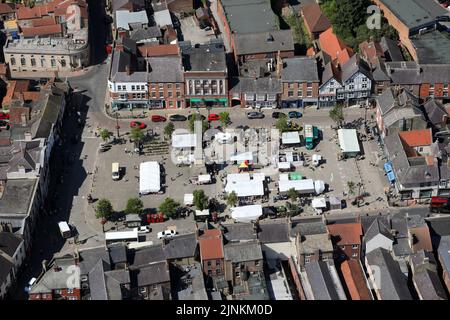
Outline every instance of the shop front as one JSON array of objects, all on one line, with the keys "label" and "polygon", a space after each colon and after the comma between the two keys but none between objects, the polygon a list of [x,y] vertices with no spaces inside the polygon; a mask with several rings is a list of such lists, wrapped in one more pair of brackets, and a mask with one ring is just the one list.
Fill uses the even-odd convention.
[{"label": "shop front", "polygon": [[190,98],[186,99],[187,103],[187,107],[194,108],[208,108],[206,107],[215,108],[228,107],[228,98]]}]

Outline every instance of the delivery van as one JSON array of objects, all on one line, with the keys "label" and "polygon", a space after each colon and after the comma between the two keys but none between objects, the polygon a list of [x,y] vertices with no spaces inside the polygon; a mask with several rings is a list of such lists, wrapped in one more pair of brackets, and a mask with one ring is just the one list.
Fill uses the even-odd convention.
[{"label": "delivery van", "polygon": [[115,180],[119,180],[120,178],[120,170],[119,163],[112,163],[112,179]]}]

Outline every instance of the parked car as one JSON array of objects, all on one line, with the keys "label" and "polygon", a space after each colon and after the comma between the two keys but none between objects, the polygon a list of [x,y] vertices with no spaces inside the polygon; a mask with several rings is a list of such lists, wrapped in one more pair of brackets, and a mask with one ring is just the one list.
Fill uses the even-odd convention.
[{"label": "parked car", "polygon": [[205,116],[198,113],[194,113],[196,114],[191,114],[188,116],[188,120],[191,120],[195,115],[196,119],[198,119],[205,120],[206,118]]},{"label": "parked car", "polygon": [[273,112],[272,114],[272,118],[277,119],[282,117],[286,117],[286,114],[282,112]]},{"label": "parked car", "polygon": [[220,120],[220,116],[217,114],[210,114],[208,117],[208,121],[216,121]]},{"label": "parked car", "polygon": [[273,201],[275,202],[284,200],[288,200],[288,196],[286,195],[277,195],[273,197]]},{"label": "parked car", "polygon": [[185,116],[177,114],[173,115],[172,114],[169,118],[170,121],[185,121],[188,119]]},{"label": "parked car", "polygon": [[112,145],[107,143],[101,143],[99,148],[99,152],[105,152],[111,149]]},{"label": "parked car", "polygon": [[302,113],[297,111],[291,111],[288,113],[288,117],[291,119],[300,118],[302,117]]},{"label": "parked car", "polygon": [[148,226],[141,226],[137,228],[136,228],[139,234],[147,233],[151,232],[152,229]]},{"label": "parked car", "polygon": [[247,113],[247,118],[250,119],[262,119],[266,116],[263,113],[259,112],[251,112]]},{"label": "parked car", "polygon": [[0,112],[0,120],[6,120],[10,119],[10,114],[8,113]]},{"label": "parked car", "polygon": [[171,238],[175,236],[178,232],[172,229],[168,229],[170,230],[165,230],[158,233],[157,236],[158,239],[169,238]]},{"label": "parked car", "polygon": [[151,117],[151,121],[154,122],[165,122],[166,120],[167,119],[163,116],[157,115],[152,115]]},{"label": "parked car", "polygon": [[25,287],[25,292],[27,292],[27,293],[31,290],[32,286],[36,283],[37,279],[38,278],[32,277],[34,278],[31,278],[27,285]]},{"label": "parked car", "polygon": [[130,123],[130,127],[132,128],[136,128],[137,127],[141,129],[145,129],[147,127],[146,124],[138,121],[133,121]]}]

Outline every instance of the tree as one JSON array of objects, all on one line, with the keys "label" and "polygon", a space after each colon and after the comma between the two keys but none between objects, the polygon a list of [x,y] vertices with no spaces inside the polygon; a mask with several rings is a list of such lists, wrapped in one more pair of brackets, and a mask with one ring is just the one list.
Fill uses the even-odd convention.
[{"label": "tree", "polygon": [[344,120],[344,116],[343,105],[339,104],[337,104],[329,111],[329,115],[332,120],[336,122],[336,124],[340,127],[342,124]]},{"label": "tree", "polygon": [[134,142],[138,144],[144,137],[144,133],[141,128],[137,127],[135,127],[131,129],[131,133],[130,134],[131,138]]},{"label": "tree", "polygon": [[354,182],[352,181],[348,181],[347,183],[347,187],[349,191],[350,196],[351,195],[354,195],[355,193],[355,188],[356,186]]},{"label": "tree", "polygon": [[235,207],[238,202],[238,197],[235,191],[233,191],[229,193],[226,195],[227,206],[228,205],[231,207]]},{"label": "tree", "polygon": [[125,209],[125,213],[128,214],[142,214],[143,210],[143,201],[138,198],[130,198],[129,200],[128,198],[127,204]]},{"label": "tree", "polygon": [[180,204],[171,198],[167,198],[160,204],[159,209],[159,211],[165,215],[167,217],[173,217],[175,216],[177,211],[180,206]]},{"label": "tree", "polygon": [[295,201],[298,197],[299,195],[297,191],[293,188],[292,188],[288,190],[287,193],[288,198],[292,201]]},{"label": "tree", "polygon": [[172,135],[175,129],[174,124],[171,122],[170,122],[165,126],[164,130],[164,134],[170,138],[171,138]]},{"label": "tree", "polygon": [[292,216],[297,215],[300,211],[299,205],[289,202],[286,203],[287,215]]},{"label": "tree", "polygon": [[288,130],[287,117],[285,116],[279,116],[281,117],[277,120],[275,125],[277,129],[281,132],[284,132]]},{"label": "tree", "polygon": [[105,142],[111,138],[112,134],[109,130],[105,129],[101,129],[103,130],[100,130],[100,136],[104,142]]},{"label": "tree", "polygon": [[208,208],[208,198],[205,194],[203,190],[194,190],[193,195],[194,199],[193,200],[194,205],[196,206],[198,210],[204,210]]},{"label": "tree", "polygon": [[112,214],[113,214],[113,208],[111,203],[108,199],[104,199],[104,198],[99,200],[95,209],[96,218],[99,219],[106,219],[106,220],[110,219]]},{"label": "tree", "polygon": [[188,128],[190,132],[194,133],[195,125],[195,120],[202,121],[202,131],[205,132],[208,128],[208,123],[204,120],[201,119],[201,115],[197,113],[195,113],[188,121]]},{"label": "tree", "polygon": [[227,125],[231,122],[229,113],[227,112],[223,112],[219,114],[220,121],[223,127],[227,127]]}]

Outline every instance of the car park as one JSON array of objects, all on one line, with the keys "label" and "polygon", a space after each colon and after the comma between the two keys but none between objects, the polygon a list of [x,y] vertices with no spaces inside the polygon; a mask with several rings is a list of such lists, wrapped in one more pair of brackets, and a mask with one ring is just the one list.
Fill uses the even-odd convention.
[{"label": "car park", "polygon": [[302,113],[297,111],[291,111],[288,113],[288,117],[291,119],[301,118],[302,117]]},{"label": "car park", "polygon": [[186,121],[187,118],[185,116],[177,114],[173,115],[172,114],[169,118],[170,121]]},{"label": "car park", "polygon": [[169,230],[163,230],[165,231],[158,232],[157,237],[159,239],[167,238],[171,238],[177,235],[177,231],[176,231],[172,229],[167,229]]},{"label": "car park", "polygon": [[151,117],[151,121],[154,122],[165,122],[166,120],[167,119],[163,116],[157,115],[152,115]]},{"label": "car park", "polygon": [[144,129],[146,128],[146,124],[138,121],[133,121],[130,123],[130,127],[133,128],[137,128]]},{"label": "car park", "polygon": [[247,113],[247,118],[250,119],[262,119],[266,116],[263,113],[259,112],[251,112]]}]

